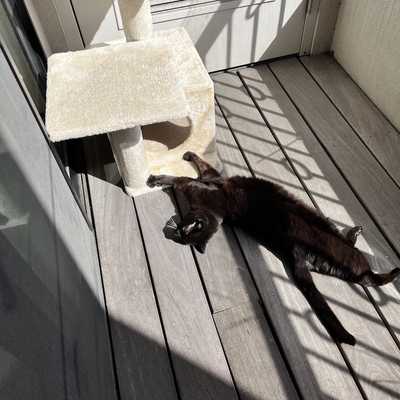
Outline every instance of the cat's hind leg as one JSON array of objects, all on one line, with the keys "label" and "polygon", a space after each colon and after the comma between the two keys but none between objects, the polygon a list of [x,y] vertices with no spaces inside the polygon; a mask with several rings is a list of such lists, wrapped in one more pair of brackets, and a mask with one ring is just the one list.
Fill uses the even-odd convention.
[{"label": "cat's hind leg", "polygon": [[297,287],[303,294],[319,319],[333,339],[337,342],[342,343],[346,343],[351,345],[355,345],[356,341],[354,337],[346,330],[331,309],[325,299],[315,286],[310,272],[307,267],[306,252],[301,246],[294,245],[292,251],[292,268],[293,278]]},{"label": "cat's hind leg", "polygon": [[186,162],[187,161],[193,162],[198,170],[200,179],[211,178],[215,178],[220,177],[220,176],[219,172],[205,161],[201,159],[198,155],[193,152],[189,151],[188,151],[184,153],[183,158]]},{"label": "cat's hind leg", "polygon": [[167,186],[175,186],[181,184],[185,184],[194,179],[186,177],[180,177],[165,175],[150,175],[146,182],[148,186],[152,188],[158,186],[164,187]]},{"label": "cat's hind leg", "polygon": [[372,271],[368,271],[362,274],[360,278],[355,282],[363,286],[381,286],[391,282],[395,279],[400,275],[400,268],[394,268],[393,270],[387,273],[376,273]]},{"label": "cat's hind leg", "polygon": [[363,230],[361,226],[356,226],[352,228],[345,234],[345,239],[353,246],[355,246],[358,236],[362,233],[362,229]]},{"label": "cat's hind leg", "polygon": [[[389,283],[395,279],[400,275],[400,268],[394,268],[393,270],[387,273],[376,273],[370,270],[361,274],[355,281],[357,283],[363,286],[380,286]],[[349,230],[345,236],[346,240],[353,246],[355,246],[358,237],[362,232],[362,226],[355,226]]]}]

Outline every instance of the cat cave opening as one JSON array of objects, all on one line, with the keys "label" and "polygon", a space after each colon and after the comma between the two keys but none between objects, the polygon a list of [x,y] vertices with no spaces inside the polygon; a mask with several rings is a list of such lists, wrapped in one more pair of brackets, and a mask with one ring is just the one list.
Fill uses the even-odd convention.
[{"label": "cat cave opening", "polygon": [[197,134],[193,122],[189,117],[183,118],[142,126],[143,141],[147,162],[149,169],[152,174],[162,174],[191,176],[193,177],[197,176],[197,172],[192,164],[182,159],[183,154],[189,150],[199,152],[214,165],[218,164],[215,152],[215,147],[214,138],[207,135],[201,135]]},{"label": "cat cave opening", "polygon": [[189,118],[184,118],[175,120],[152,124],[142,127],[142,132],[145,145],[145,148],[148,158],[152,158],[154,156],[167,154],[169,151],[173,151],[189,139],[191,132],[191,124]]}]

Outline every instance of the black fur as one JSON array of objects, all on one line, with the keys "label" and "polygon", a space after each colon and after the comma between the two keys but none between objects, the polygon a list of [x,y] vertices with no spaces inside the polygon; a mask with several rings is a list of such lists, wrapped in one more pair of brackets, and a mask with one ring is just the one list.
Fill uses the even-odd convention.
[{"label": "black fur", "polygon": [[225,179],[213,168],[193,153],[189,152],[184,155],[185,160],[194,162],[199,171],[199,179],[194,179],[185,177],[151,176],[148,180],[148,186],[173,186],[175,190],[184,194],[192,208],[176,229],[181,243],[194,245],[198,251],[204,252],[207,242],[217,230],[223,219],[243,229],[280,258],[291,270],[294,281],[334,340],[341,343],[355,344],[355,339],[342,325],[314,284],[310,272],[314,271],[366,286],[382,285],[391,281],[400,273],[398,268],[386,274],[379,274],[372,272],[366,258],[359,250],[354,247],[357,237],[361,231],[361,227],[354,227],[344,237],[329,220],[291,195],[279,185],[260,179],[236,176]]}]

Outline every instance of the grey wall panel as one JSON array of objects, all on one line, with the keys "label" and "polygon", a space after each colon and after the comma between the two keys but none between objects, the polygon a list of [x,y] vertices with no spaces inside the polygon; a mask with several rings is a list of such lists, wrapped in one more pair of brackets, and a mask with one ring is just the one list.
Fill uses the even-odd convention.
[{"label": "grey wall panel", "polygon": [[341,5],[332,47],[336,58],[343,67],[370,98],[388,118],[396,128],[400,130],[400,48],[399,44],[400,38],[399,22],[400,18],[400,0],[388,0],[384,1],[368,0],[359,1],[355,0],[344,0]]},{"label": "grey wall panel", "polygon": [[115,399],[115,389],[98,264],[94,244],[94,238],[77,205],[5,56],[1,50],[0,60],[0,196],[0,399]]}]

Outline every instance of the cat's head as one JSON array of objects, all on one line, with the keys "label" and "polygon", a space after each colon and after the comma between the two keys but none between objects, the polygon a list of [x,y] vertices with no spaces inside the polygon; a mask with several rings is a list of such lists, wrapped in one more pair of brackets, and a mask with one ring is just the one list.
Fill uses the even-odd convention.
[{"label": "cat's head", "polygon": [[193,210],[186,214],[182,221],[177,224],[176,230],[180,243],[185,244],[193,245],[200,253],[204,253],[207,244],[209,240],[218,229],[220,220],[212,213],[207,210]]}]

